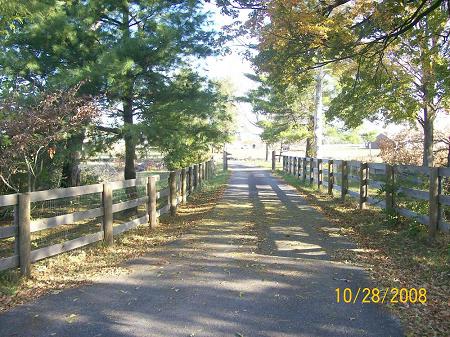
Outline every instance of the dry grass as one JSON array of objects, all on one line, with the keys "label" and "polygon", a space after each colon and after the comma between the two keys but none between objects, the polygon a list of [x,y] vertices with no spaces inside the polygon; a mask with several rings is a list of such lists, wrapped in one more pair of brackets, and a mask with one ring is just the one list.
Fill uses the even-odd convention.
[{"label": "dry grass", "polygon": [[359,264],[369,270],[370,274],[379,288],[418,288],[423,287],[427,289],[428,296],[426,305],[418,304],[402,304],[388,305],[393,312],[400,318],[408,336],[448,336],[450,329],[450,235],[446,234],[439,235],[435,243],[429,245],[425,227],[408,219],[398,218],[395,222],[387,220],[386,214],[379,209],[371,207],[366,210],[361,211],[354,200],[349,200],[342,202],[330,196],[321,193],[308,186],[301,185],[299,181],[293,177],[280,172],[279,174],[289,183],[297,188],[302,195],[315,207],[326,216],[328,220],[340,229],[341,234],[348,236],[357,243],[358,249],[353,251],[345,250],[339,251],[335,258],[340,261]]},{"label": "dry grass", "polygon": [[124,262],[151,252],[152,247],[159,246],[177,239],[209,213],[214,207],[224,191],[228,177],[227,173],[220,172],[217,176],[207,182],[189,198],[188,204],[179,208],[179,213],[176,217],[166,216],[161,217],[159,226],[153,230],[146,226],[141,226],[115,238],[114,247],[107,247],[100,243],[59,255],[33,264],[31,279],[19,278],[17,270],[0,272],[0,311],[6,311],[20,304],[31,301],[45,294],[58,292],[64,289],[91,283],[100,277],[108,275],[116,275],[129,272]]}]

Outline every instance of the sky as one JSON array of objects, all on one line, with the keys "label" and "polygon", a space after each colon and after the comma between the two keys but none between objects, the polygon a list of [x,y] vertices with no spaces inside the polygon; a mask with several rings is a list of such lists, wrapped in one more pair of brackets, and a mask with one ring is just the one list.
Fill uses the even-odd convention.
[{"label": "sky", "polygon": [[[244,74],[254,73],[250,62],[244,58],[241,54],[245,51],[244,47],[238,46],[237,41],[231,41],[228,45],[233,52],[224,56],[216,56],[208,57],[202,67],[211,79],[223,79],[229,81],[232,85],[236,96],[243,96],[251,89],[256,87],[256,83],[247,78]],[[256,121],[256,117],[252,110],[251,105],[247,103],[237,102],[237,117],[238,131],[242,137],[250,139],[259,139],[260,128],[253,125]],[[206,9],[212,12],[212,17],[216,29],[221,30],[223,26],[233,23],[233,19],[221,14],[219,9],[214,4],[207,4]],[[241,20],[245,19],[245,11],[242,11],[240,18]]]}]

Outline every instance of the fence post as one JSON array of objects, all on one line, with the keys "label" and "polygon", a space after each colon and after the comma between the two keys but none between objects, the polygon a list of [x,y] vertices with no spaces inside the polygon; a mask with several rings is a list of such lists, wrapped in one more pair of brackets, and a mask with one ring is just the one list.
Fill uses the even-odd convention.
[{"label": "fence post", "polygon": [[18,195],[18,204],[19,212],[18,216],[19,226],[19,259],[20,269],[21,275],[28,277],[31,275],[31,260],[30,256],[31,250],[31,244],[30,221],[31,204],[30,197],[30,193],[23,193]]},{"label": "fence post", "polygon": [[333,195],[334,179],[334,171],[333,173],[334,168],[334,164],[333,160],[329,160],[328,163],[328,193],[329,195]]},{"label": "fence post", "polygon": [[202,165],[202,179],[203,181],[206,180],[206,162],[203,162]]},{"label": "fence post", "polygon": [[[19,210],[18,197],[14,206],[14,226],[16,226],[16,228],[19,228]],[[19,235],[19,231],[17,231],[15,236],[14,239],[14,254],[18,256],[20,255],[20,245],[19,241],[20,241]]]},{"label": "fence post", "polygon": [[321,190],[323,182],[323,168],[322,159],[317,159],[317,181],[318,189]]},{"label": "fence post", "polygon": [[274,151],[272,151],[272,171],[274,172],[276,168],[276,152]]},{"label": "fence post", "polygon": [[190,195],[192,193],[193,187],[193,170],[191,165],[190,167],[189,165],[187,174],[188,176],[187,180],[188,182],[188,194]]},{"label": "fence post", "polygon": [[172,216],[176,215],[177,209],[177,196],[176,175],[176,171],[170,171],[169,176],[169,196],[170,212]]},{"label": "fence post", "polygon": [[103,186],[102,202],[103,204],[103,224],[104,238],[104,242],[109,246],[113,245],[113,214],[112,207],[113,203],[112,196],[112,189],[110,183],[104,183]]},{"label": "fence post", "polygon": [[182,168],[181,171],[181,188],[182,202],[183,204],[186,203],[187,199],[187,192],[186,194],[187,189],[186,168]]},{"label": "fence post", "polygon": [[395,207],[394,192],[395,177],[394,168],[392,165],[386,164],[386,184],[385,188],[386,190],[385,195],[386,211],[389,212],[393,211]]},{"label": "fence post", "polygon": [[296,157],[294,157],[293,160],[293,175],[296,176],[297,172],[297,162],[298,158]]},{"label": "fence post", "polygon": [[193,168],[193,189],[195,190],[197,188],[198,184],[198,166],[196,163]]},{"label": "fence post", "polygon": [[223,151],[223,169],[224,171],[228,170],[228,158],[227,154],[228,155],[226,151]]},{"label": "fence post", "polygon": [[359,208],[361,209],[366,209],[367,207],[368,187],[368,164],[364,162],[361,162],[360,165],[359,177],[360,183],[360,187]]},{"label": "fence post", "polygon": [[291,158],[290,163],[290,169],[289,173],[292,174],[294,174],[294,157],[289,157]]},{"label": "fence post", "polygon": [[314,181],[314,159],[312,156],[310,159],[310,184],[312,185]]},{"label": "fence post", "polygon": [[283,156],[283,171],[286,172],[287,171],[286,160],[286,156]]},{"label": "fence post", "polygon": [[347,193],[348,187],[348,165],[347,161],[343,160],[341,164],[341,198],[343,202]]},{"label": "fence post", "polygon": [[203,181],[202,173],[203,169],[202,168],[203,164],[201,163],[199,163],[198,166],[198,185],[201,185]]},{"label": "fence post", "polygon": [[428,227],[429,239],[432,241],[435,237],[437,230],[439,226],[440,207],[439,202],[439,187],[440,183],[439,174],[439,168],[434,167],[430,167],[430,173],[429,196],[429,229]]},{"label": "fence post", "polygon": [[299,179],[301,172],[302,164],[301,166],[302,160],[302,158],[300,157],[298,158],[297,167],[297,174],[296,178]]},{"label": "fence post", "polygon": [[147,194],[148,198],[147,207],[147,212],[149,220],[149,224],[150,228],[153,228],[157,226],[157,211],[156,207],[157,203],[157,197],[156,178],[153,176],[148,176],[147,179]]},{"label": "fence post", "polygon": [[307,174],[306,170],[307,166],[307,160],[305,156],[303,159],[302,157],[302,162],[303,166],[302,171],[303,178],[302,176],[303,183],[306,183],[306,178]]}]

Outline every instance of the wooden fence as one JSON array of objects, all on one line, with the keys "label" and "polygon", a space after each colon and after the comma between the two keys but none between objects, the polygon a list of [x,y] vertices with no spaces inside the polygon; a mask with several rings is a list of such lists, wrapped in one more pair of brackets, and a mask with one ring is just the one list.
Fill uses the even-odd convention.
[{"label": "wooden fence", "polygon": [[339,192],[342,200],[348,195],[358,199],[360,209],[364,208],[370,204],[389,210],[395,211],[401,215],[428,226],[430,236],[434,236],[437,231],[449,232],[450,225],[444,216],[444,209],[450,212],[450,195],[445,192],[449,187],[444,188],[444,181],[450,185],[450,168],[442,167],[427,167],[403,165],[391,165],[383,163],[370,163],[364,162],[287,156],[283,156],[283,171],[293,175],[305,183],[316,185],[318,189],[326,190],[332,196],[335,190]]},{"label": "wooden fence", "polygon": [[[14,207],[14,224],[6,226],[0,226],[0,240],[14,238],[14,254],[7,257],[0,258],[0,270],[20,267],[22,275],[30,275],[31,263],[55,255],[82,247],[95,242],[103,240],[107,245],[112,245],[114,236],[127,231],[141,225],[147,224],[151,227],[157,226],[159,215],[170,212],[175,216],[178,203],[186,203],[186,198],[205,180],[213,176],[215,169],[214,162],[211,160],[176,171],[170,172],[168,179],[168,187],[162,190],[157,191],[157,183],[160,179],[160,175],[149,176],[144,179],[134,179],[90,185],[0,196],[0,207]],[[32,250],[31,234],[41,231],[98,217],[102,218],[99,227],[99,231],[63,242]],[[96,194],[100,195],[100,206],[76,212],[47,217],[32,218],[31,211],[33,203],[46,202],[52,200],[64,198],[76,198],[82,196]],[[140,206],[144,208],[145,214],[124,223],[114,224],[113,217],[115,213],[138,208]],[[138,187],[143,189],[145,195],[140,197],[136,194],[130,200],[113,203],[113,191],[123,189],[137,189]],[[163,198],[167,198],[167,204],[157,209],[158,202],[163,205]]]}]

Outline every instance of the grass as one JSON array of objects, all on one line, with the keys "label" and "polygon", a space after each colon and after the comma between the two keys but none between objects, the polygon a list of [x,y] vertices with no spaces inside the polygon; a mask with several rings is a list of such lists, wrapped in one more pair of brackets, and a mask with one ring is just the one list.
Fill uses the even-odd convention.
[{"label": "grass", "polygon": [[434,243],[430,244],[427,238],[426,227],[411,220],[400,217],[390,217],[381,210],[373,207],[360,211],[355,200],[349,199],[343,202],[326,194],[318,191],[316,187],[305,185],[296,178],[281,171],[276,173],[295,188],[315,207],[327,217],[330,222],[340,229],[341,234],[348,236],[357,243],[359,249],[339,251],[334,258],[343,262],[355,263],[368,269],[378,288],[418,288],[423,287],[427,289],[427,305],[417,304],[402,304],[388,305],[393,312],[400,318],[406,331],[406,336],[445,336],[450,330],[450,235],[440,233]]},{"label": "grass", "polygon": [[135,229],[115,237],[113,247],[107,247],[101,242],[40,261],[32,265],[32,275],[28,279],[20,277],[18,270],[11,270],[0,272],[0,311],[6,311],[17,305],[31,301],[45,294],[58,292],[64,289],[91,283],[97,279],[109,275],[116,275],[128,272],[124,262],[151,252],[153,247],[162,245],[175,240],[206,216],[215,206],[226,186],[229,174],[218,170],[216,176],[207,181],[188,198],[188,203],[179,207],[178,215],[174,217],[167,215],[161,216],[158,228],[151,229],[147,226],[140,226]]}]

